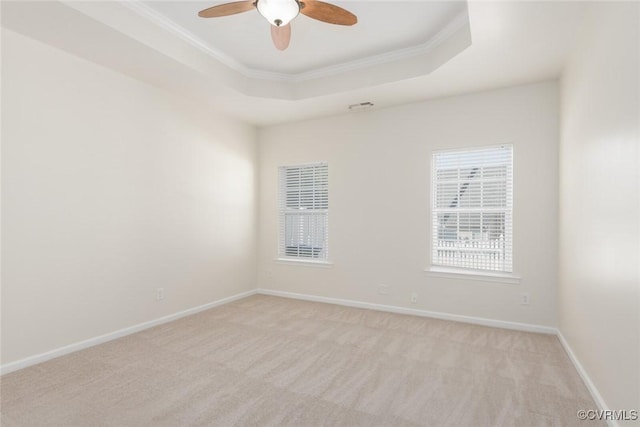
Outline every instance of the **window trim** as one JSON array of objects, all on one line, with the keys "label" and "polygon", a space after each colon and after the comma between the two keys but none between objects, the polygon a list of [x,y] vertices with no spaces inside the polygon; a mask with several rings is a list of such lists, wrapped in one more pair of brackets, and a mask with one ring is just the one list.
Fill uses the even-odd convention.
[{"label": "window trim", "polygon": [[326,260],[317,260],[315,261],[307,259],[288,258],[284,258],[278,257],[273,260],[276,264],[291,265],[295,265],[307,267],[322,268],[331,268],[334,264],[333,262]]},{"label": "window trim", "polygon": [[467,269],[448,267],[444,267],[437,265],[432,265],[432,266],[424,269],[428,276],[437,278],[458,279],[485,282],[490,282],[508,284],[519,285],[522,280],[521,276],[511,273],[503,273],[495,271]]},{"label": "window trim", "polygon": [[[428,267],[423,270],[431,277],[466,279],[466,280],[485,281],[504,283],[519,284],[522,278],[514,271],[515,263],[515,235],[513,227],[516,208],[515,200],[513,189],[515,185],[516,171],[514,166],[515,160],[515,146],[511,141],[499,144],[473,146],[450,148],[442,148],[431,150],[430,168],[428,193],[429,195],[429,220],[428,227],[429,231],[428,254]],[[433,228],[433,211],[436,197],[435,192],[435,156],[440,153],[451,153],[472,151],[477,150],[501,148],[509,145],[511,149],[511,181],[512,185],[511,204],[511,272],[506,271],[486,270],[442,265],[433,263],[433,247],[434,243]]]}]

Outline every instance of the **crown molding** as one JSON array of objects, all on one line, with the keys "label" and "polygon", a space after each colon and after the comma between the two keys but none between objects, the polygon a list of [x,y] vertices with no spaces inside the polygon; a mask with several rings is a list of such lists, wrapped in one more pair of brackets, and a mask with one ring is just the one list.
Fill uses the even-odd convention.
[{"label": "crown molding", "polygon": [[213,47],[192,33],[170,19],[138,0],[120,2],[121,4],[133,11],[142,17],[150,21],[169,32],[218,61],[224,65],[240,73],[245,77],[276,81],[291,81],[291,74],[273,72],[255,69],[248,67],[220,50]]},{"label": "crown molding", "polygon": [[291,80],[296,81],[306,81],[335,75],[347,72],[375,66],[407,59],[427,54],[437,46],[459,31],[463,27],[468,24],[468,14],[466,8],[426,42],[421,44],[359,59],[321,68],[314,70],[290,75]]},{"label": "crown molding", "polygon": [[176,36],[226,66],[248,78],[280,82],[301,82],[333,76],[347,72],[354,71],[424,55],[449,38],[469,23],[468,12],[466,8],[426,42],[421,44],[388,52],[299,73],[282,73],[252,68],[245,65],[223,52],[207,43],[175,22],[138,0],[120,2],[125,6],[137,14]]}]

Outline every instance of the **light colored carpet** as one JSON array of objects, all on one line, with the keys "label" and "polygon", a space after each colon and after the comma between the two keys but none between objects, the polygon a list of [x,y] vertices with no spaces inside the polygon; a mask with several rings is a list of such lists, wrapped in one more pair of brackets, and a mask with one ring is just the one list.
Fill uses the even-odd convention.
[{"label": "light colored carpet", "polygon": [[597,409],[556,337],[432,319],[257,295],[155,328],[6,375],[1,378],[2,427],[27,426],[321,426],[592,426],[598,423],[577,420],[578,409]]}]

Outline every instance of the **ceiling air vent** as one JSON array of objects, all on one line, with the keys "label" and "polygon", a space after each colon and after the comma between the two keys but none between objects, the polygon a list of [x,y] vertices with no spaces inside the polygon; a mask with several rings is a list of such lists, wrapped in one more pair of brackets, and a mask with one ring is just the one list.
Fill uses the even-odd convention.
[{"label": "ceiling air vent", "polygon": [[349,110],[353,112],[357,112],[366,110],[370,109],[375,105],[371,102],[361,102],[363,103],[352,104],[348,106]]}]

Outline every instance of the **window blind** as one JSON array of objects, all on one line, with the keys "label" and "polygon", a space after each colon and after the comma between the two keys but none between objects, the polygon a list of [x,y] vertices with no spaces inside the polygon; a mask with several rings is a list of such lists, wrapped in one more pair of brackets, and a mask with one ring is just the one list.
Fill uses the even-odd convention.
[{"label": "window blind", "polygon": [[329,212],[328,189],[328,164],[323,162],[305,165],[279,167],[279,258],[296,258],[322,260],[328,260],[328,216]]},{"label": "window blind", "polygon": [[505,272],[512,272],[512,243],[513,179],[512,145],[460,151],[437,152],[433,154],[432,246],[432,265]]}]

